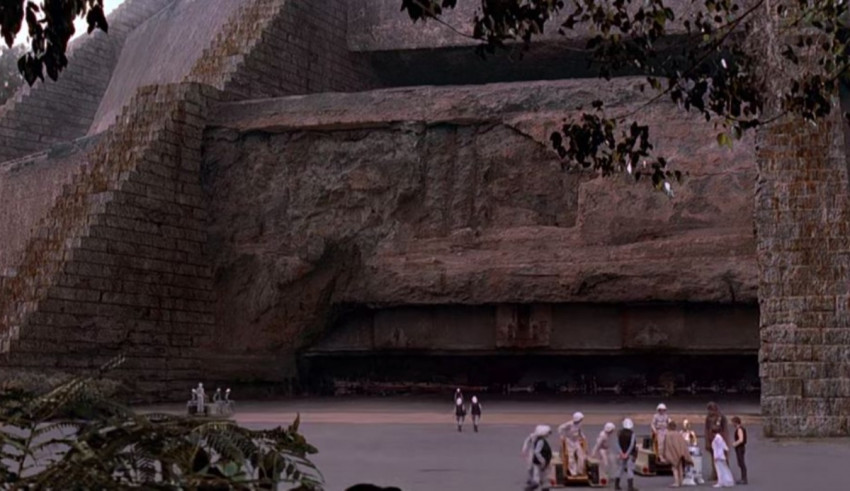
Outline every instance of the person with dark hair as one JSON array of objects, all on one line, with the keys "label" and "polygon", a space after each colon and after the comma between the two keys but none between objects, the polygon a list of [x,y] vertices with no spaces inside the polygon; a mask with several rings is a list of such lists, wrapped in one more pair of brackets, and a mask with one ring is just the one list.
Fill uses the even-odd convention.
[{"label": "person with dark hair", "polygon": [[669,421],[668,426],[669,436],[664,447],[664,451],[665,461],[671,464],[674,478],[673,487],[680,487],[683,483],[685,466],[692,465],[692,460],[688,446],[684,438],[681,438],[677,431],[677,424],[673,421]]},{"label": "person with dark hair", "polygon": [[[728,424],[726,416],[722,414],[718,406],[714,401],[707,404],[707,415],[705,421],[705,445],[706,455],[711,455],[713,458],[713,453],[712,444],[716,435],[720,435],[727,447],[730,446],[728,431]],[[716,480],[717,476],[714,461],[711,464],[711,475],[710,480]]]},{"label": "person with dark hair", "polygon": [[737,462],[741,472],[741,479],[736,483],[745,485],[748,484],[747,469],[745,460],[745,456],[747,440],[747,434],[746,430],[743,426],[740,418],[736,416],[731,419],[731,420],[735,428],[733,446],[735,450]]}]

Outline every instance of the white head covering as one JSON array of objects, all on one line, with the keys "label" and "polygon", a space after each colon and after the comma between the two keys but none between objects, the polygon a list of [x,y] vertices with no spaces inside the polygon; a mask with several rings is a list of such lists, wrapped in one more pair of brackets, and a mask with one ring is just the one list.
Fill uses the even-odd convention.
[{"label": "white head covering", "polygon": [[609,433],[613,432],[615,428],[615,426],[613,423],[609,422],[604,425],[604,432]]},{"label": "white head covering", "polygon": [[577,412],[573,414],[573,422],[576,423],[580,422],[584,419],[584,415],[580,412]]},{"label": "white head covering", "polygon": [[659,411],[668,409],[664,403],[660,403],[657,407],[658,412]]},{"label": "white head covering", "polygon": [[477,397],[475,396],[473,396],[472,399],[472,403],[477,403],[478,401]]},{"label": "white head covering", "polygon": [[551,430],[550,426],[546,425],[539,425],[535,428],[534,435],[539,436],[547,436],[551,434]]},{"label": "white head covering", "polygon": [[633,429],[634,425],[631,419],[629,418],[625,418],[623,421],[623,428],[629,430]]},{"label": "white head covering", "polygon": [[461,398],[457,398],[456,401],[456,405],[462,405],[463,401]]}]

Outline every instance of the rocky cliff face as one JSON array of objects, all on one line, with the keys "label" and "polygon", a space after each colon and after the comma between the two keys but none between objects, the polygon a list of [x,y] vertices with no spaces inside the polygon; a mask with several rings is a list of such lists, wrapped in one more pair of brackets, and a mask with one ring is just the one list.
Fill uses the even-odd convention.
[{"label": "rocky cliff face", "polygon": [[614,96],[623,111],[641,102],[635,81],[625,80],[604,89],[612,94],[593,93],[584,82],[549,82],[466,87],[397,89],[358,94],[332,94],[223,105],[205,140],[205,186],[212,202],[210,235],[219,300],[217,316],[222,349],[251,358],[273,351],[288,352],[312,343],[332,321],[337,308],[350,305],[386,306],[443,304],[661,302],[755,303],[757,284],[752,226],[751,187],[754,179],[751,142],[744,142],[732,150],[718,148],[711,127],[681,115],[674,107],[659,105],[641,115],[652,123],[658,151],[689,175],[672,200],[626,178],[605,179],[561,170],[561,162],[548,147],[548,135],[566,115],[596,98]]}]

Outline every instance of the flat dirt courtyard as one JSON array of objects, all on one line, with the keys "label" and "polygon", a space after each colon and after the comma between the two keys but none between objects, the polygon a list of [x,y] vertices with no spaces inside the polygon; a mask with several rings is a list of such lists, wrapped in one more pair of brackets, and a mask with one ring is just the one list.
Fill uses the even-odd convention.
[{"label": "flat dirt courtyard", "polygon": [[[482,397],[484,416],[479,434],[473,432],[470,423],[458,434],[453,419],[450,393],[444,399],[409,397],[359,399],[355,398],[306,399],[256,403],[237,403],[236,421],[252,427],[268,427],[290,423],[297,412],[301,414],[303,433],[320,451],[313,459],[323,473],[329,491],[343,490],[348,486],[362,482],[397,486],[406,491],[516,491],[522,489],[525,475],[520,453],[521,443],[537,423],[546,423],[554,427],[567,420],[575,410],[586,414],[586,436],[594,441],[606,420],[619,423],[624,416],[634,417],[640,434],[648,433],[648,424],[657,400],[593,401],[565,398],[544,400],[492,400]],[[727,416],[740,415],[749,429],[750,441],[747,452],[751,485],[739,488],[754,491],[782,490],[795,491],[816,491],[848,488],[850,463],[850,440],[773,440],[762,437],[757,404],[753,401],[725,402],[717,399]],[[702,433],[703,409],[708,399],[665,400],[673,420],[691,419],[698,433]],[[636,485],[640,490],[663,490],[672,483],[672,476],[659,476],[651,478],[637,478]],[[733,456],[733,471],[739,475]],[[156,409],[176,410],[171,406]],[[554,437],[549,440],[554,445],[558,439]]]}]

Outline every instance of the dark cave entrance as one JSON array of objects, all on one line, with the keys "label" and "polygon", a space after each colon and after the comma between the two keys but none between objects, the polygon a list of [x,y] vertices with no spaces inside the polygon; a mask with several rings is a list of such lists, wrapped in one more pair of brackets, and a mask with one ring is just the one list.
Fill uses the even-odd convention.
[{"label": "dark cave entrance", "polygon": [[727,353],[697,354],[656,352],[607,354],[469,353],[354,352],[327,354],[308,354],[301,357],[299,366],[302,388],[313,395],[375,395],[445,393],[456,386],[487,393],[504,394],[514,393],[636,396],[658,394],[698,395],[703,394],[757,396],[759,392],[758,355],[753,353]]}]

